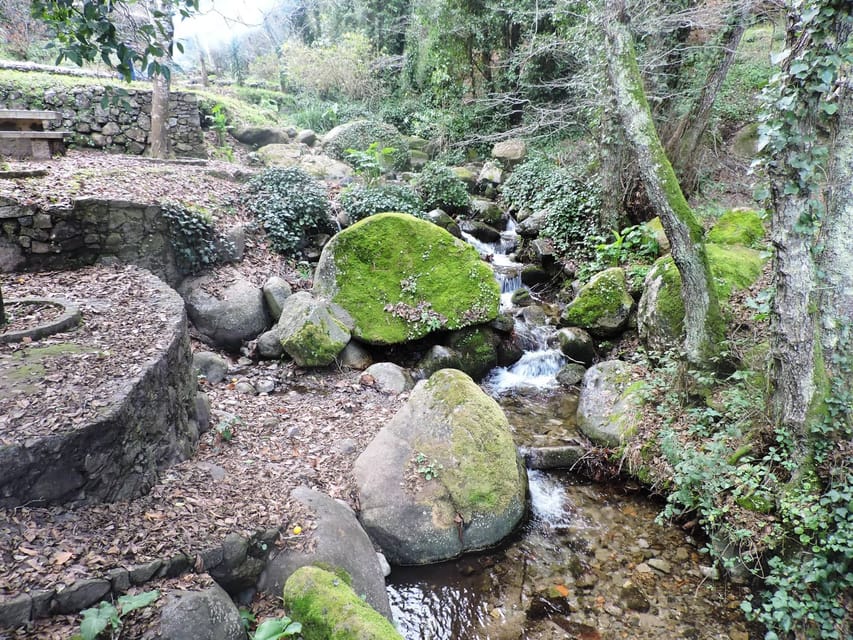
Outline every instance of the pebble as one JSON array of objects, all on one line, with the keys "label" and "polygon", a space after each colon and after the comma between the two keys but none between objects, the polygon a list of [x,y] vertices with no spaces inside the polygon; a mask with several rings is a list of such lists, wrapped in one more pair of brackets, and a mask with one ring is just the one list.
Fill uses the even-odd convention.
[{"label": "pebble", "polygon": [[716,567],[710,566],[699,566],[699,571],[703,577],[714,581],[719,580],[719,572]]},{"label": "pebble", "polygon": [[659,558],[652,558],[647,561],[648,565],[657,570],[665,574],[671,573],[671,564],[667,561],[663,559]]},{"label": "pebble", "polygon": [[350,454],[356,451],[358,447],[357,442],[353,439],[347,438],[339,441],[334,445],[336,450],[343,454]]},{"label": "pebble", "polygon": [[729,636],[730,640],[749,640],[749,636],[747,632],[740,630],[736,630],[729,631]]},{"label": "pebble", "polygon": [[253,364],[253,362],[250,358],[243,356],[245,357],[240,357],[236,363],[240,366],[248,366]]},{"label": "pebble", "polygon": [[239,393],[247,395],[255,395],[256,391],[255,387],[251,383],[247,381],[241,381],[236,383],[235,390]]},{"label": "pebble", "polygon": [[257,381],[256,386],[258,393],[265,394],[271,393],[275,390],[276,386],[274,381],[270,379],[261,379]]},{"label": "pebble", "polygon": [[287,438],[292,439],[297,438],[300,434],[300,427],[296,426],[292,426],[287,429],[285,434]]},{"label": "pebble", "polygon": [[644,573],[648,574],[653,572],[652,568],[647,564],[644,562],[645,563],[641,563],[634,569],[638,573]]},{"label": "pebble", "polygon": [[685,547],[677,547],[675,554],[675,559],[682,562],[687,561],[690,557],[689,550]]},{"label": "pebble", "polygon": [[637,546],[641,549],[646,549],[650,548],[650,544],[647,540],[643,538],[639,538],[636,542]]}]

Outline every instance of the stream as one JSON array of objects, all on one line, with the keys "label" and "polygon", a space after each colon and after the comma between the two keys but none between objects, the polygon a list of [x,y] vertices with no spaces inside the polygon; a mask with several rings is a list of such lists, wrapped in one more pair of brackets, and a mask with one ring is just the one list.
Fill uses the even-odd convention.
[{"label": "stream", "polygon": [[[530,471],[529,475],[530,517],[513,539],[499,549],[464,557],[456,561],[421,567],[395,567],[388,579],[388,592],[396,625],[407,640],[539,640],[575,638],[586,640],[622,638],[657,640],[663,638],[749,640],[739,605],[743,592],[707,578],[712,574],[709,557],[699,552],[701,544],[675,526],[655,523],[661,507],[642,494],[617,486],[593,484],[567,472]],[[548,348],[548,338],[557,327],[532,323],[517,315],[515,329],[526,352],[513,366],[494,369],[482,382],[482,387],[500,403],[508,418],[518,446],[552,446],[568,443],[577,435],[575,420],[577,392],[560,388],[555,376],[567,361],[559,350]],[[502,293],[501,310],[516,312],[510,301],[513,291],[521,287],[521,265],[510,256],[517,239],[511,219],[500,243],[486,244],[464,233],[465,239],[493,264]]]}]

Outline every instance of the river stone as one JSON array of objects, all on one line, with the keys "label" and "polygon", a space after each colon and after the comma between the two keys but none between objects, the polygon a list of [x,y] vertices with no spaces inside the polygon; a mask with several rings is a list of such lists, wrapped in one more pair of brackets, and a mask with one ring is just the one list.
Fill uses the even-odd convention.
[{"label": "river stone", "polygon": [[587,370],[582,382],[577,413],[577,424],[580,431],[596,444],[609,447],[618,447],[635,433],[640,419],[641,393],[645,385],[641,380],[634,380],[632,367],[623,361],[612,360],[600,363]]},{"label": "river stone", "polygon": [[527,146],[525,141],[519,138],[513,138],[494,144],[492,151],[492,157],[501,161],[507,166],[511,166],[520,163],[527,156]]},{"label": "river stone", "polygon": [[582,364],[574,363],[569,363],[561,368],[556,377],[557,382],[564,387],[570,387],[578,384],[584,377],[586,369]]},{"label": "river stone", "polygon": [[284,354],[284,350],[279,339],[278,332],[274,329],[265,332],[258,337],[256,343],[258,354],[261,358],[271,360],[279,360]]},{"label": "river stone", "polygon": [[559,348],[568,359],[574,363],[581,364],[587,366],[591,365],[595,356],[595,349],[593,340],[589,333],[582,329],[577,327],[568,327],[558,330],[548,341],[548,345],[553,348]]},{"label": "river stone", "polygon": [[433,345],[427,352],[419,362],[417,366],[418,376],[425,379],[429,377],[438,370],[448,368],[460,368],[461,362],[460,355],[448,347],[441,345]]},{"label": "river stone", "polygon": [[491,320],[497,316],[500,298],[498,285],[489,266],[482,262],[474,248],[433,224],[405,214],[383,213],[366,218],[335,235],[324,248],[315,273],[314,292],[337,303],[351,315],[354,321],[353,336],[369,344],[397,344],[418,339],[438,330],[456,329]]},{"label": "river stone", "polygon": [[241,127],[229,129],[230,135],[240,142],[247,145],[257,148],[272,144],[289,143],[289,138],[287,133],[279,129],[260,127]]},{"label": "river stone", "polygon": [[351,585],[355,592],[380,613],[390,619],[391,611],[385,586],[384,573],[372,543],[362,528],[352,510],[346,505],[318,491],[302,486],[293,490],[290,495],[314,514],[317,526],[312,535],[315,544],[307,552],[292,547],[281,550],[268,564],[259,581],[259,589],[274,596],[279,596],[288,578],[300,567],[316,565],[345,570],[351,577]]},{"label": "river stone", "polygon": [[481,198],[472,198],[470,204],[470,209],[472,218],[491,227],[496,227],[502,225],[503,219],[503,212],[499,206],[492,200]]},{"label": "river stone", "polygon": [[262,291],[250,282],[241,278],[234,280],[216,295],[207,292],[204,288],[213,284],[214,279],[211,275],[186,279],[179,287],[179,292],[184,299],[189,317],[198,330],[209,338],[218,346],[230,351],[238,351],[242,344],[253,339],[269,328],[270,320],[264,302]]},{"label": "river stone", "polygon": [[485,243],[496,243],[500,241],[500,232],[491,226],[483,222],[476,220],[463,220],[459,226],[462,231]]},{"label": "river stone", "polygon": [[498,365],[498,347],[501,341],[493,329],[487,326],[470,327],[450,333],[447,339],[447,346],[459,356],[458,368],[476,380],[483,378],[489,371]]},{"label": "river stone", "polygon": [[410,373],[402,367],[394,363],[388,362],[382,362],[371,365],[362,373],[362,377],[369,376],[373,379],[375,386],[380,390],[387,393],[396,395],[412,389],[414,382]]},{"label": "river stone", "polygon": [[301,291],[289,297],[286,301],[276,328],[283,349],[301,367],[320,367],[330,365],[350,341],[352,322],[346,313],[322,300],[315,299],[309,292]]},{"label": "river stone", "polygon": [[292,289],[289,283],[281,277],[275,276],[271,276],[264,284],[262,288],[267,307],[274,321],[278,320],[285,302],[292,294]]},{"label": "river stone", "polygon": [[519,222],[516,229],[518,235],[524,238],[533,239],[538,237],[545,223],[548,216],[548,211],[543,209],[533,212],[523,219],[519,218]]},{"label": "river stone", "polygon": [[455,221],[447,213],[440,209],[434,209],[426,213],[426,219],[436,225],[444,229],[454,236],[454,237],[461,238],[461,230]]},{"label": "river stone", "polygon": [[304,144],[312,148],[316,143],[318,139],[316,132],[311,129],[305,129],[300,131],[296,134],[295,141],[298,143]]},{"label": "river stone", "polygon": [[246,640],[246,634],[238,608],[224,590],[219,585],[214,585],[200,592],[176,591],[169,594],[161,612],[159,640]]},{"label": "river stone", "polygon": [[359,597],[349,584],[347,577],[313,566],[304,566],[295,571],[288,579],[283,590],[284,604],[289,614],[303,625],[303,636],[310,639],[361,640],[404,640],[392,623]]},{"label": "river stone", "polygon": [[338,357],[341,366],[352,369],[361,370],[366,369],[373,364],[373,359],[369,352],[362,346],[351,340]]},{"label": "river stone", "polygon": [[201,351],[193,354],[193,368],[197,373],[205,378],[208,383],[213,384],[217,384],[226,378],[228,370],[228,365],[227,361],[216,353],[205,351]]},{"label": "river stone", "polygon": [[604,338],[616,336],[626,328],[634,302],[628,290],[624,270],[618,267],[604,270],[592,277],[589,282],[582,287],[575,298],[566,308],[561,317],[561,324],[583,328],[595,337]]},{"label": "river stone", "polygon": [[478,182],[482,184],[500,185],[503,180],[503,171],[499,165],[491,160],[484,163],[484,164],[478,175]]},{"label": "river stone", "polygon": [[[364,528],[392,564],[426,564],[454,558],[465,552],[494,546],[514,530],[525,512],[526,475],[516,450],[508,422],[498,404],[460,370],[442,369],[417,385],[406,404],[378,434],[356,461],[355,471]],[[428,480],[416,471],[425,461],[437,474]]]}]

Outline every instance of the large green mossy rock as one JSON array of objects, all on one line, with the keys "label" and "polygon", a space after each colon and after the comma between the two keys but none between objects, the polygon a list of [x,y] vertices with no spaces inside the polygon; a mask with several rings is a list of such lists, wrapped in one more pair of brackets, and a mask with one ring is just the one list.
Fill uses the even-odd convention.
[{"label": "large green mossy rock", "polygon": [[347,578],[311,565],[296,570],[288,579],[283,589],[284,605],[290,616],[302,624],[301,636],[306,640],[402,640],[402,636],[386,618],[372,608],[357,595],[349,585]]},{"label": "large green mossy rock", "polygon": [[707,242],[722,245],[741,245],[749,247],[755,247],[765,236],[765,230],[760,211],[744,208],[737,208],[725,212],[707,234]]},{"label": "large green mossy rock", "polygon": [[309,292],[302,291],[292,295],[285,300],[279,320],[275,328],[283,349],[299,365],[305,367],[322,367],[331,364],[347,345],[351,337],[352,321],[344,311],[325,301],[316,299]]},{"label": "large green mossy rock", "polygon": [[[637,321],[640,338],[652,349],[663,351],[678,346],[683,338],[684,307],[681,297],[681,278],[671,256],[664,256],[656,261],[645,279],[644,290],[638,305]],[[706,244],[707,255],[714,279],[719,300],[723,303],[736,291],[749,287],[757,280],[761,273],[767,254],[738,245],[724,245]]]},{"label": "large green mossy rock", "polygon": [[354,470],[361,508],[360,518],[365,529],[390,561],[397,564],[426,564],[454,558],[462,553],[495,546],[516,528],[525,511],[526,474],[518,455],[507,419],[499,405],[466,375],[456,369],[441,369],[416,386],[407,403],[379,433],[356,461]]},{"label": "large green mossy rock", "polygon": [[354,320],[353,335],[363,342],[382,345],[397,344],[421,338],[434,331],[456,329],[491,321],[499,313],[500,289],[489,266],[481,261],[475,249],[434,224],[401,213],[384,213],[369,217],[336,234],[324,248],[315,273],[314,292],[333,301],[345,309]]},{"label": "large green mossy rock", "polygon": [[603,271],[593,276],[587,284],[582,287],[575,298],[566,308],[561,318],[561,323],[566,326],[580,327],[588,331],[593,336],[603,338],[618,335],[627,325],[633,305],[633,300],[628,290],[625,274],[621,268],[615,267]]}]

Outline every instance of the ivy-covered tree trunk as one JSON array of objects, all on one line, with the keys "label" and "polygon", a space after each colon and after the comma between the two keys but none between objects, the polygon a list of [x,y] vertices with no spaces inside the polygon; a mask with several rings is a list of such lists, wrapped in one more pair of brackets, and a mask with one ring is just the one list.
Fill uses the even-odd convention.
[{"label": "ivy-covered tree trunk", "polygon": [[701,140],[707,128],[716,98],[724,82],[735,57],[739,43],[746,29],[748,19],[752,12],[752,0],[732,0],[728,10],[728,21],[714,46],[714,55],[709,64],[709,70],[701,90],[685,116],[680,120],[667,141],[666,148],[668,156],[679,177],[682,190],[689,195],[694,191],[697,183],[699,156],[698,152]]},{"label": "ivy-covered tree trunk", "polygon": [[706,366],[718,352],[724,335],[724,327],[718,301],[703,242],[703,230],[696,220],[679,186],[678,181],[663,148],[654,125],[637,64],[632,37],[627,25],[627,16],[624,0],[605,0],[605,26],[607,69],[625,137],[638,163],[638,169],[650,201],[660,217],[666,235],[670,242],[672,255],[682,281],[681,292],[685,310],[685,351],[688,361],[695,366]]}]

